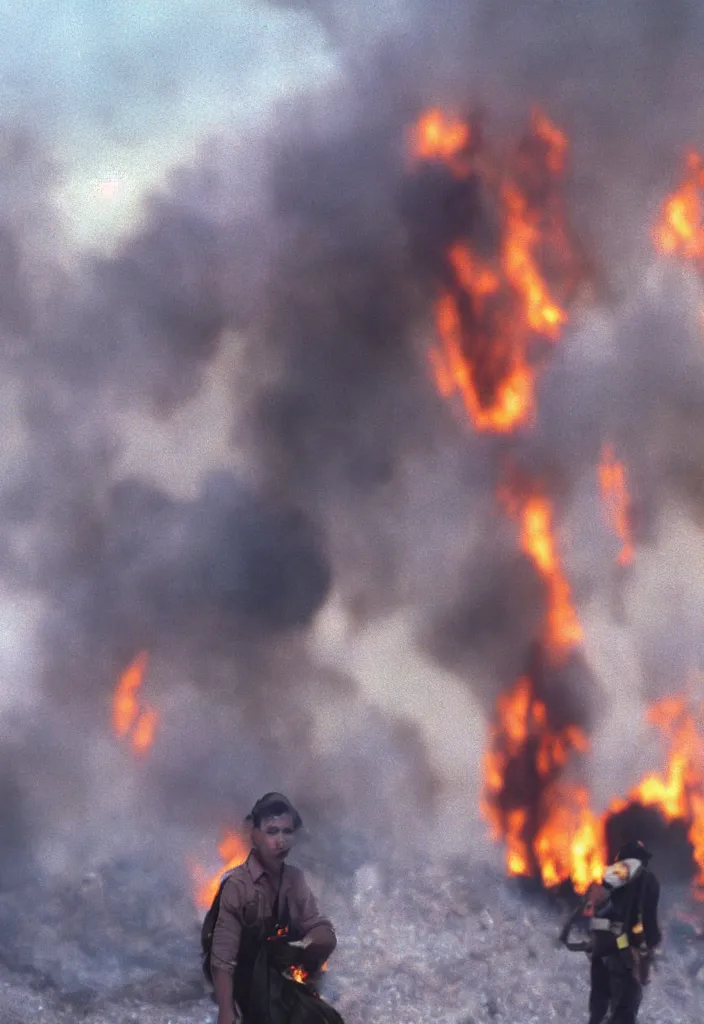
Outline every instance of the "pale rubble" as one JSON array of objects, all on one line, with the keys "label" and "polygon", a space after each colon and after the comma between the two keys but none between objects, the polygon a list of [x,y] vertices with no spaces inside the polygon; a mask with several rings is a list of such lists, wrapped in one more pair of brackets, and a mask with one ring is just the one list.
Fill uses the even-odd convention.
[{"label": "pale rubble", "polygon": [[[410,864],[392,855],[337,876],[326,867],[312,878],[338,930],[339,946],[323,979],[323,991],[349,1024],[538,1024],[586,1019],[588,964],[586,956],[567,952],[555,941],[567,904],[532,887],[504,878],[498,864],[430,861],[420,854]],[[72,882],[39,885],[0,895],[0,1024],[56,1024],[74,1021],[103,1024],[215,1024],[215,1009],[201,982],[198,952],[199,918],[190,901],[187,879],[165,878],[158,863],[136,860],[100,866]],[[666,884],[663,917],[666,933],[665,954],[647,992],[641,1016],[642,1024],[691,1024],[702,1019],[704,1004],[704,944],[695,926],[679,917]]]}]

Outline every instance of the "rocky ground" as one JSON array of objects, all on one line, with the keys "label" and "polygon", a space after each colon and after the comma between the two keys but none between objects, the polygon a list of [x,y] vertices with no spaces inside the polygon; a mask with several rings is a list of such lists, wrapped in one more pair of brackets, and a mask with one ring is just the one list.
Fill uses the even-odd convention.
[{"label": "rocky ground", "polygon": [[[516,1024],[585,1020],[587,985],[587,958],[555,946],[564,907],[556,900],[504,879],[497,865],[450,862],[403,864],[385,859],[385,869],[369,862],[342,877],[322,868],[312,878],[338,928],[339,946],[325,979],[325,993],[350,1024],[493,1024],[504,1021]],[[57,1024],[71,1021],[104,1024],[203,1024],[215,1021],[214,1008],[201,983],[198,955],[199,923],[183,878],[164,879],[164,864],[128,860],[110,863],[69,882],[33,885],[0,895],[0,1024]],[[704,988],[704,940],[671,894],[665,905],[666,953],[647,992],[641,1017],[644,1024],[691,1024],[702,1019]]]}]

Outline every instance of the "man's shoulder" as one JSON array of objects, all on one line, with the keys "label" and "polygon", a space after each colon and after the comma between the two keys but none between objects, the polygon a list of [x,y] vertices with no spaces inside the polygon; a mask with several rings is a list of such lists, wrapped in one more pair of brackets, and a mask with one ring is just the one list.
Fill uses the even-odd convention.
[{"label": "man's shoulder", "polygon": [[222,897],[225,898],[236,892],[240,892],[243,886],[251,883],[251,876],[245,863],[226,872],[221,878]]}]

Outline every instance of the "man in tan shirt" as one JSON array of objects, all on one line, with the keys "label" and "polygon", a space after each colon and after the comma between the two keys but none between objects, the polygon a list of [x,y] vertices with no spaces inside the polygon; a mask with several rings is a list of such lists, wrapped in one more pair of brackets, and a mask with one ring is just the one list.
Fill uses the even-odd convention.
[{"label": "man in tan shirt", "polygon": [[231,872],[223,886],[219,911],[214,929],[210,962],[215,993],[219,1009],[218,1024],[232,1024],[247,1017],[252,978],[257,957],[278,927],[286,931],[276,943],[279,960],[302,965],[310,975],[318,970],[335,948],[336,937],[330,921],[320,915],[316,901],[301,870],[285,863],[302,823],[299,814],[282,793],[268,793],[257,802],[248,817],[252,827],[252,848],[245,863]]}]

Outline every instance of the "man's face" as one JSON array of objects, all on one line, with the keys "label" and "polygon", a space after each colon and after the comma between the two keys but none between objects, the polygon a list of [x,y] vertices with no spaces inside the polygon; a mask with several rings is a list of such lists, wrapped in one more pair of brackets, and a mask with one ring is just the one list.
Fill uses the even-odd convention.
[{"label": "man's face", "polygon": [[289,812],[278,816],[263,819],[259,828],[253,828],[252,833],[253,844],[264,866],[270,868],[275,868],[283,864],[295,841],[295,832],[293,818]]}]

